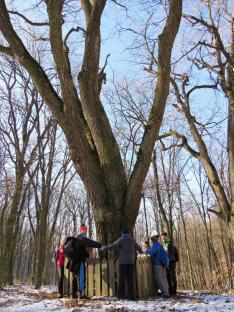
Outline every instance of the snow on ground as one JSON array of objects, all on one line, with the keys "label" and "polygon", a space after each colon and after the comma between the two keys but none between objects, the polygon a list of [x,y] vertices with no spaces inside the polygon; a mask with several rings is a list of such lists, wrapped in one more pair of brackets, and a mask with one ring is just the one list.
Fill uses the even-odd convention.
[{"label": "snow on ground", "polygon": [[45,287],[40,290],[36,290],[31,286],[18,286],[13,287],[8,287],[3,290],[0,290],[0,312],[56,312],[85,312],[89,311],[106,312],[131,312],[135,311],[144,312],[183,312],[187,311],[206,312],[212,311],[223,312],[229,312],[234,311],[234,294],[215,294],[192,292],[182,292],[175,298],[166,299],[160,298],[153,298],[146,300],[131,301],[123,300],[118,300],[117,298],[105,297],[93,297],[92,299],[84,300],[72,300],[67,298],[61,299],[56,299],[57,295],[56,288],[52,287]]}]

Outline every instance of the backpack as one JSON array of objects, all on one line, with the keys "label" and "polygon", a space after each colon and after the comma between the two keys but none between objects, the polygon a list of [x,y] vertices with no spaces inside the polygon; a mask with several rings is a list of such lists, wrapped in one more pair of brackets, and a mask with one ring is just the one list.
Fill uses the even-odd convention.
[{"label": "backpack", "polygon": [[75,237],[67,237],[64,244],[63,249],[63,253],[64,257],[71,258],[73,255],[75,251],[73,245],[73,243],[75,239]]}]

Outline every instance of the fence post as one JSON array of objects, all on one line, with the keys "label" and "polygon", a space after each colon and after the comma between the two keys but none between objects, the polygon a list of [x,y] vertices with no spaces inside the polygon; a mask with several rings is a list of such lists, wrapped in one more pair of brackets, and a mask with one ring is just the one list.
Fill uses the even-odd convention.
[{"label": "fence post", "polygon": [[87,266],[88,275],[88,283],[87,287],[88,293],[86,294],[90,297],[93,297],[94,295],[94,261],[95,260],[91,259],[87,261],[88,267]]},{"label": "fence post", "polygon": [[138,297],[141,298],[143,297],[142,289],[141,274],[142,274],[141,271],[141,258],[142,257],[138,256],[136,262],[136,269],[137,283]]},{"label": "fence post", "polygon": [[95,296],[101,296],[101,270],[100,259],[95,259],[94,272],[94,276],[95,282],[94,280],[95,286],[94,284],[95,292]]},{"label": "fence post", "polygon": [[116,294],[116,287],[115,272],[116,274],[114,259],[113,257],[110,257],[108,260],[109,277],[109,296],[115,296]]},{"label": "fence post", "polygon": [[107,262],[105,258],[104,258],[102,259],[101,260],[101,278],[102,284],[101,282],[102,286],[102,296],[106,296],[110,295],[108,293],[108,271]]}]

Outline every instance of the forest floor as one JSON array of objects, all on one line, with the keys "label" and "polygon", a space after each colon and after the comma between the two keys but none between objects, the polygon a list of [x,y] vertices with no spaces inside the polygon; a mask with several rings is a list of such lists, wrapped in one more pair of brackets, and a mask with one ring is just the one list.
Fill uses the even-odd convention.
[{"label": "forest floor", "polygon": [[130,312],[134,311],[147,312],[164,312],[168,311],[179,312],[191,311],[202,312],[216,311],[221,312],[229,312],[234,311],[234,293],[218,294],[184,291],[179,293],[177,297],[168,299],[158,298],[153,298],[145,300],[130,301],[117,299],[112,297],[96,297],[86,300],[74,300],[66,298],[62,299],[57,299],[57,293],[54,287],[44,287],[40,290],[36,290],[31,286],[22,286],[8,287],[0,290],[0,312],[50,312],[54,311],[63,312],[84,312],[88,311],[107,312]]}]

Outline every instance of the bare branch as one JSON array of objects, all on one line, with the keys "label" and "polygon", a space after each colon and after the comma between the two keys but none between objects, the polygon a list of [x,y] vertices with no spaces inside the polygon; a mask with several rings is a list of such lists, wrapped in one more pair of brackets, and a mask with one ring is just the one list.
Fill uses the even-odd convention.
[{"label": "bare branch", "polygon": [[195,86],[188,91],[187,94],[188,99],[190,95],[190,94],[196,90],[199,89],[217,89],[217,87],[219,83],[218,81],[213,85],[199,85]]},{"label": "bare branch", "polygon": [[224,220],[226,220],[222,211],[217,211],[212,209],[208,209],[208,211],[214,214],[220,218]]},{"label": "bare branch", "polygon": [[215,25],[211,25],[201,18],[200,19],[196,17],[191,15],[183,14],[184,17],[191,22],[192,19],[195,23],[193,24],[197,24],[197,23],[201,24],[207,28],[210,33],[214,34],[214,35],[216,39],[217,49],[221,51],[228,61],[233,65],[234,65],[231,56],[227,51],[224,46],[219,32],[216,26]]},{"label": "bare branch", "polygon": [[8,10],[9,13],[15,15],[17,15],[24,19],[27,23],[33,26],[49,26],[49,22],[34,22],[29,19],[21,13],[17,12],[19,11],[14,11]]},{"label": "bare branch", "polygon": [[182,141],[180,144],[173,144],[169,146],[171,147],[165,147],[164,142],[163,145],[163,150],[167,150],[171,148],[176,146],[179,147],[183,147],[193,156],[198,159],[200,159],[200,153],[194,150],[188,143],[188,142],[187,138],[183,135],[179,133],[175,130],[170,130],[169,132],[159,136],[158,137],[157,139],[160,140],[164,138],[172,136]]},{"label": "bare branch", "polygon": [[86,30],[83,28],[79,26],[75,27],[77,28],[71,28],[66,35],[64,39],[64,41],[65,45],[70,35],[74,32],[78,32],[82,31],[83,32],[83,36],[85,36]]}]

